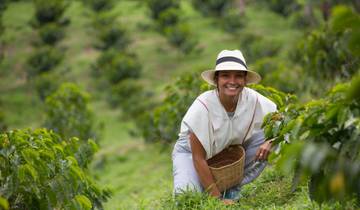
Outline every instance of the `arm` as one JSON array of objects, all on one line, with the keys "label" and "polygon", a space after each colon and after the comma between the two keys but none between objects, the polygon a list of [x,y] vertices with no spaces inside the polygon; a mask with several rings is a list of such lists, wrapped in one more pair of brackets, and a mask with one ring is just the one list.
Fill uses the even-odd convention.
[{"label": "arm", "polygon": [[197,137],[192,133],[190,133],[190,144],[192,152],[193,162],[196,170],[200,179],[200,181],[203,187],[209,192],[211,196],[218,197],[222,196],[221,195],[216,185],[206,160],[206,152]]}]

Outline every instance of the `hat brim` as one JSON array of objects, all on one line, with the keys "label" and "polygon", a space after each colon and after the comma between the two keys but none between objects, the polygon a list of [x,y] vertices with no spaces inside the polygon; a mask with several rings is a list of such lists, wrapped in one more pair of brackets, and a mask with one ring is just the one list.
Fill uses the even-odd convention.
[{"label": "hat brim", "polygon": [[[229,70],[232,71],[246,71],[247,73],[246,80],[246,84],[253,84],[257,83],[261,81],[261,76],[257,73],[253,71],[249,70]],[[215,86],[216,86],[216,82],[214,80],[214,76],[216,71],[225,71],[223,70],[207,70],[201,73],[201,77],[209,84]]]}]

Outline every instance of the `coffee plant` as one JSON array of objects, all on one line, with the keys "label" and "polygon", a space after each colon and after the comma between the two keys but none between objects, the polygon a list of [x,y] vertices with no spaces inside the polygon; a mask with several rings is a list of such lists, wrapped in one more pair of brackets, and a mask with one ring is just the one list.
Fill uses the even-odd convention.
[{"label": "coffee plant", "polygon": [[39,36],[41,40],[44,44],[50,45],[54,45],[63,39],[65,35],[64,31],[64,27],[58,24],[54,23],[48,23],[48,24],[41,26],[38,30]]},{"label": "coffee plant", "polygon": [[46,116],[45,127],[53,130],[57,133],[64,138],[77,137],[85,140],[89,138],[96,138],[96,133],[94,129],[94,123],[93,112],[89,109],[88,104],[90,98],[89,94],[81,90],[77,85],[70,83],[63,83],[58,89],[58,90],[46,98],[45,106],[46,110],[45,112]]},{"label": "coffee plant", "polygon": [[113,0],[82,0],[85,5],[90,7],[93,11],[98,12],[107,11],[111,9],[112,9],[114,2]]},{"label": "coffee plant", "polygon": [[44,129],[26,130],[13,130],[0,134],[0,169],[1,173],[0,180],[0,207],[18,210],[31,209],[102,209],[102,203],[106,201],[110,196],[110,191],[101,187],[88,175],[86,169],[87,163],[80,163],[89,158],[97,149],[97,145],[91,140],[85,142],[76,138],[64,139],[54,132]]},{"label": "coffee plant", "polygon": [[33,21],[32,20],[32,25],[35,27],[39,27],[45,25],[49,23],[54,23],[62,25],[70,23],[68,19],[63,17],[65,11],[69,4],[66,0],[34,0],[35,13],[35,17]]},{"label": "coffee plant", "polygon": [[173,8],[179,8],[179,2],[176,0],[146,0],[146,3],[149,9],[150,9],[151,17],[156,20],[160,18],[161,13],[168,9]]},{"label": "coffee plant", "polygon": [[233,1],[225,0],[192,0],[192,3],[195,8],[200,11],[203,15],[208,16],[210,16],[221,17],[225,15],[227,9],[232,6]]},{"label": "coffee plant", "polygon": [[59,65],[62,60],[64,55],[63,54],[59,49],[48,46],[44,46],[35,50],[30,56],[27,62],[28,62],[29,69],[28,73],[28,77],[33,77],[45,72],[47,72],[53,69],[57,66]]},{"label": "coffee plant", "polygon": [[360,75],[353,80],[351,85],[347,83],[337,85],[330,91],[326,97],[318,100],[309,102],[303,105],[292,103],[281,108],[278,112],[268,115],[264,120],[264,124],[265,134],[267,138],[275,138],[275,144],[279,145],[277,153],[278,164],[285,171],[295,170],[294,187],[302,180],[309,180],[309,193],[311,198],[320,203],[334,199],[342,201],[350,199],[354,196],[360,198],[359,186],[360,166],[360,107],[358,90],[353,91],[360,86]]},{"label": "coffee plant", "polygon": [[360,51],[357,43],[358,43],[360,35],[360,15],[356,13],[350,8],[342,6],[334,7],[333,14],[330,20],[329,24],[318,30],[316,30],[299,42],[298,46],[293,55],[293,61],[302,65],[304,70],[310,76],[317,79],[323,79],[332,80],[338,77],[346,79],[350,78],[358,69],[360,67],[359,60]]}]

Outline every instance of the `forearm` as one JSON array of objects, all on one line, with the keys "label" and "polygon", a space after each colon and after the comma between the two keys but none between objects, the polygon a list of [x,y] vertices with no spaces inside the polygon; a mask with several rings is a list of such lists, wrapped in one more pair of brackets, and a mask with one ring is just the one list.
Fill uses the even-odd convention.
[{"label": "forearm", "polygon": [[216,197],[220,197],[221,195],[220,191],[219,191],[212,175],[209,167],[205,159],[199,158],[193,158],[194,162],[194,165],[199,177],[201,183],[205,190],[209,192],[210,195]]}]

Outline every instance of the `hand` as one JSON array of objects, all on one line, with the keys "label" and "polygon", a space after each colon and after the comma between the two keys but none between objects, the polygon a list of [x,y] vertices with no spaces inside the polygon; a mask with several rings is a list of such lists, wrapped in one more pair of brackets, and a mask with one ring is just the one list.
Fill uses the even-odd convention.
[{"label": "hand", "polygon": [[265,141],[259,148],[256,153],[255,160],[256,161],[262,161],[267,160],[268,157],[271,151],[272,143],[272,141]]},{"label": "hand", "polygon": [[235,203],[233,200],[229,199],[224,199],[222,200],[225,205],[234,205]]}]

